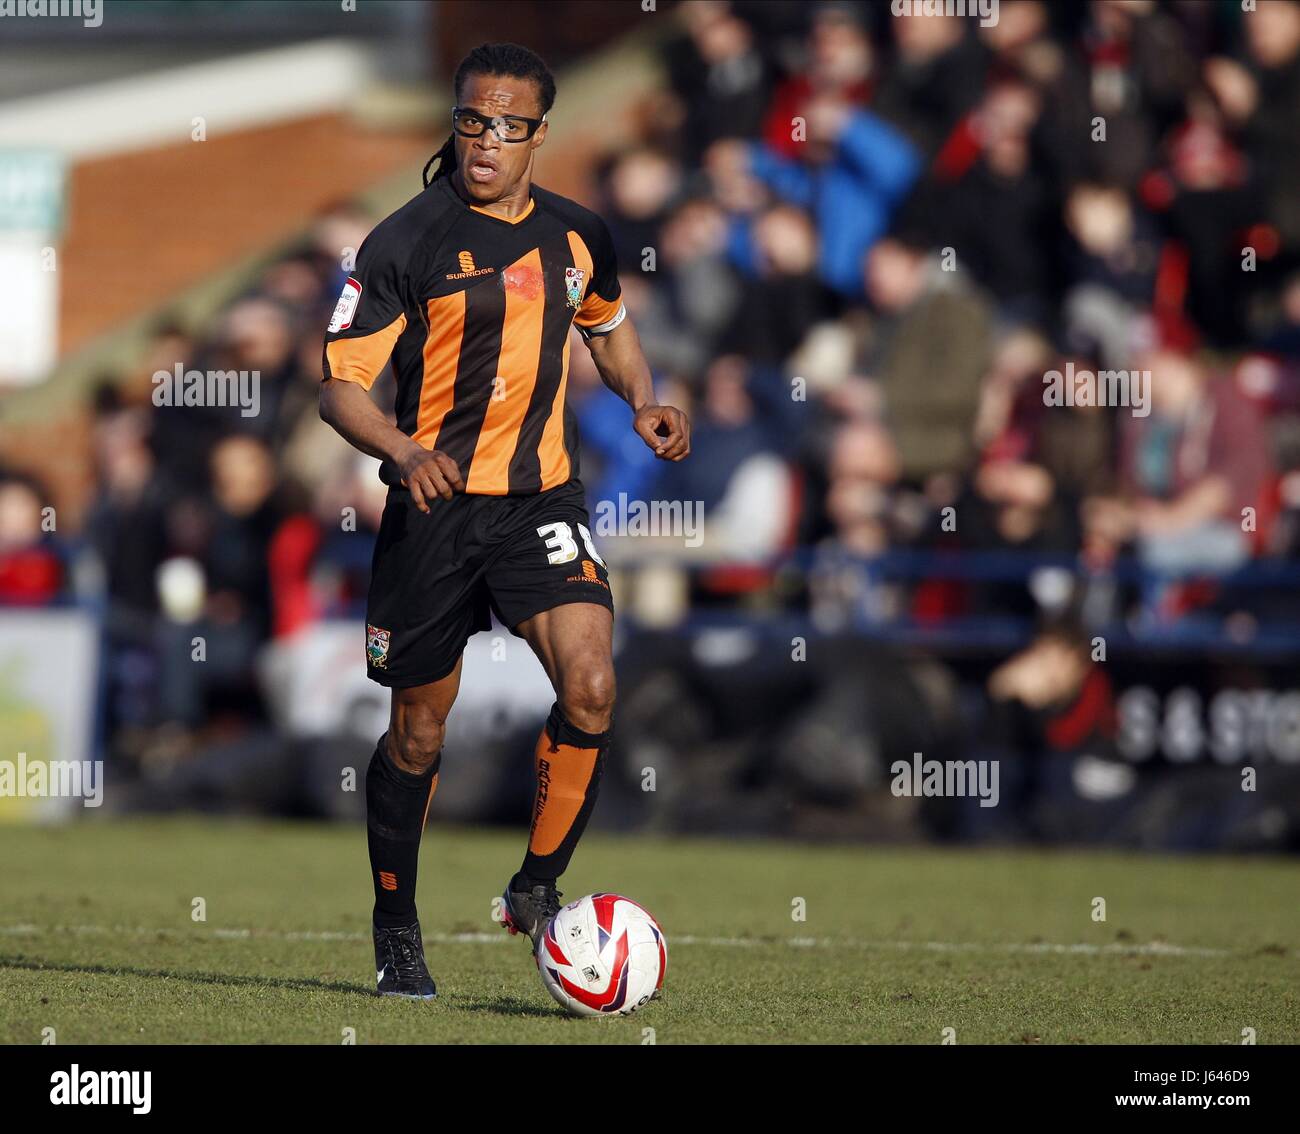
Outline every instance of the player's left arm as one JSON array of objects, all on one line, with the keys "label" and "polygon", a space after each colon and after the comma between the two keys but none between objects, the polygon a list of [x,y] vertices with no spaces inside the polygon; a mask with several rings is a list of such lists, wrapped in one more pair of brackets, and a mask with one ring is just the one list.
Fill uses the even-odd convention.
[{"label": "player's left arm", "polygon": [[591,336],[586,340],[603,383],[630,405],[634,412],[633,428],[660,459],[680,461],[690,454],[690,427],[687,415],[680,409],[655,403],[650,370],[641,348],[639,338],[630,319],[624,317],[607,333]]},{"label": "player's left arm", "polygon": [[633,429],[661,460],[680,461],[690,453],[690,433],[688,417],[678,408],[656,404],[650,370],[635,330],[622,300],[615,252],[608,228],[594,215],[581,236],[591,253],[591,278],[575,314],[573,322],[586,341],[603,382],[631,406],[634,413]]}]

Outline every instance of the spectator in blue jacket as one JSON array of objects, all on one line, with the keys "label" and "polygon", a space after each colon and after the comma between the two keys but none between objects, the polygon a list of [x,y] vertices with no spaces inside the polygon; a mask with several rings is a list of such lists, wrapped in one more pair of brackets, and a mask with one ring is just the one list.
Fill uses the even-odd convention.
[{"label": "spectator in blue jacket", "polygon": [[893,212],[921,172],[921,153],[904,135],[875,114],[835,99],[823,98],[810,102],[805,119],[791,122],[795,137],[805,137],[805,160],[795,161],[780,156],[767,145],[729,140],[714,145],[707,162],[720,201],[734,214],[728,249],[733,262],[746,274],[757,271],[752,215],[764,197],[763,189],[812,213],[819,233],[818,269],[824,282],[842,295],[855,299],[863,296],[862,257],[887,230]]}]

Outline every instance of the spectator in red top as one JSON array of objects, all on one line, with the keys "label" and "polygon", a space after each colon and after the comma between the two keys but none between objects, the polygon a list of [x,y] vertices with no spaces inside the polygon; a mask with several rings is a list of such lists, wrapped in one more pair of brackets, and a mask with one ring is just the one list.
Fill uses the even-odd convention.
[{"label": "spectator in red top", "polygon": [[1238,567],[1252,555],[1258,519],[1266,504],[1272,466],[1268,434],[1255,407],[1226,380],[1214,379],[1192,356],[1166,347],[1158,349],[1141,361],[1139,368],[1150,371],[1150,414],[1144,417],[1124,415],[1121,422],[1120,474],[1122,498],[1090,501],[1084,516],[1094,548],[1133,539],[1142,562],[1163,572],[1195,571],[1221,575]]},{"label": "spectator in red top", "polygon": [[763,127],[763,138],[770,148],[782,157],[798,160],[804,156],[804,142],[795,140],[794,123],[796,119],[807,119],[809,105],[819,98],[854,106],[866,106],[872,93],[875,63],[870,37],[851,8],[828,4],[814,13],[807,43],[807,63],[804,71],[785,80],[774,93]]},{"label": "spectator in red top", "polygon": [[62,569],[59,559],[44,543],[42,524],[42,495],[35,482],[15,474],[0,474],[0,605],[46,605],[57,597],[62,581]]}]

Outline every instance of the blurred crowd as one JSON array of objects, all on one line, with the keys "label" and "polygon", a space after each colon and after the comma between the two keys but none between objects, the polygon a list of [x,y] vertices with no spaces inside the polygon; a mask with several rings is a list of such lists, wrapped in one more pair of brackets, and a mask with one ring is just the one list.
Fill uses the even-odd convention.
[{"label": "blurred crowd", "polygon": [[[322,333],[345,275],[342,250],[358,248],[376,219],[346,205],[320,216],[298,248],[272,264],[208,325],[195,329],[172,323],[156,328],[143,359],[126,374],[106,374],[93,390],[93,474],[80,531],[49,537],[42,521],[43,489],[32,477],[9,474],[0,479],[0,604],[56,604],[69,596],[101,608],[108,688],[106,728],[115,745],[137,754],[142,744],[172,737],[183,746],[201,726],[209,737],[227,725],[238,730],[264,714],[257,662],[271,638],[291,635],[325,614],[351,614],[366,592],[369,552],[385,499],[377,462],[354,451],[318,418]],[[166,404],[154,375],[175,373],[243,370],[260,375],[256,413],[235,405]],[[391,374],[383,379],[392,404]]]},{"label": "blurred crowd", "polygon": [[[1043,567],[1073,561],[1098,578],[1129,563],[1151,570],[1104,589],[1101,621],[1136,610],[1156,624],[1209,612],[1263,619],[1276,613],[1268,589],[1213,585],[1255,561],[1300,558],[1300,2],[1264,0],[1249,14],[1234,4],[1108,0],[1074,4],[1002,0],[989,27],[976,16],[894,15],[889,4],[695,1],[672,9],[676,32],[662,44],[662,85],[637,106],[634,131],[594,169],[590,202],[610,224],[625,295],[664,400],[688,408],[695,424],[691,460],[662,468],[630,431],[628,409],[603,390],[585,349],[573,349],[569,399],[583,433],[583,478],[591,500],[699,500],[707,533],[699,551],[658,539],[653,554],[681,573],[691,609],[768,607],[844,627],[900,619],[936,626],[993,613],[1036,617],[1046,605],[1079,614],[1092,591]],[[138,368],[104,377],[94,398],[94,473],[81,532],[47,532],[41,485],[17,473],[0,477],[0,604],[54,604],[72,593],[102,596],[109,662],[111,735],[219,727],[258,702],[257,657],[264,644],[330,614],[357,614],[384,495],[373,460],[353,452],[317,416],[322,334],[344,277],[339,250],[357,248],[377,218],[341,205],[207,326],[161,326]],[[183,369],[259,371],[261,411],[154,405],[152,374]],[[1097,405],[1080,384],[1063,405],[1046,396],[1045,375],[1150,372],[1145,406]],[[1029,702],[1043,671],[1019,658],[990,687]],[[993,567],[973,580],[934,569],[981,552]],[[613,538],[614,554],[635,589],[637,543]],[[921,555],[886,578],[868,568],[898,553]],[[201,637],[207,665],[185,665]]]},{"label": "blurred crowd", "polygon": [[[1295,193],[1300,104],[1300,5],[1281,0],[1245,15],[1237,5],[1106,0],[1079,5],[1011,1],[988,27],[975,17],[894,15],[889,4],[699,3],[682,8],[683,32],[665,49],[666,86],[642,115],[642,141],[608,157],[601,180],[603,204],[624,266],[655,256],[654,270],[625,274],[625,292],[655,367],[694,404],[699,457],[667,480],[673,493],[723,507],[734,494],[746,512],[777,509],[790,523],[765,525],[766,547],[742,530],[736,551],[771,553],[798,544],[869,556],[900,547],[1075,554],[1101,569],[1127,551],[1157,570],[1221,575],[1261,555],[1295,556],[1300,495],[1300,194]],[[1100,406],[1081,384],[1064,405],[1048,396],[1044,375],[1090,376],[1111,371],[1150,375],[1148,403]],[[922,587],[903,600],[929,609],[975,600]],[[1192,598],[1164,593],[1164,613],[1175,617]],[[773,492],[771,457],[785,468],[782,491]]]}]

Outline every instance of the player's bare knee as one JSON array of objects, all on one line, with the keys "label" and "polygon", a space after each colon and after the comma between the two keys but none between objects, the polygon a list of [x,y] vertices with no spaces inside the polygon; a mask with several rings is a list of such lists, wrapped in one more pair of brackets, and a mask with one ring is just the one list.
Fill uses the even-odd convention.
[{"label": "player's bare knee", "polygon": [[586,732],[602,732],[609,728],[615,700],[615,677],[612,667],[599,666],[582,669],[567,676],[560,701],[561,709],[567,719],[576,727]]},{"label": "player's bare knee", "polygon": [[400,714],[389,731],[389,754],[400,769],[421,775],[438,761],[445,735],[445,720],[429,708],[411,707]]}]

